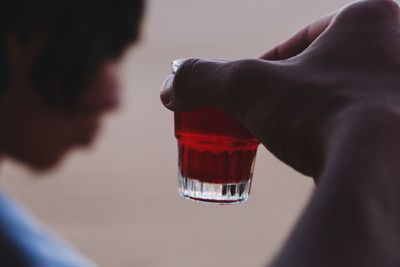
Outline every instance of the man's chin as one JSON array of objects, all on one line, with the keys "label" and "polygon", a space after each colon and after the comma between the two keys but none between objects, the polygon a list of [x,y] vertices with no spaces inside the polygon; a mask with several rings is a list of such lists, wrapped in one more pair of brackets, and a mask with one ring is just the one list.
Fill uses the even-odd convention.
[{"label": "man's chin", "polygon": [[42,173],[47,172],[53,170],[60,165],[61,160],[56,160],[58,161],[40,162],[36,162],[29,165],[30,169],[35,172],[38,173]]},{"label": "man's chin", "polygon": [[51,157],[40,157],[40,156],[33,158],[23,158],[25,159],[18,158],[14,158],[14,161],[16,161],[26,166],[33,171],[39,173],[47,172],[52,170],[59,166],[62,161],[64,158],[66,153],[62,154],[61,154]]},{"label": "man's chin", "polygon": [[33,171],[40,173],[44,172],[51,171],[59,166],[65,158],[69,152],[75,148],[90,146],[93,142],[93,138],[92,138],[87,142],[78,143],[74,146],[64,149],[49,151],[46,153],[40,154],[42,153],[31,154],[33,153],[22,153],[8,154],[9,157],[14,161],[26,166]]}]

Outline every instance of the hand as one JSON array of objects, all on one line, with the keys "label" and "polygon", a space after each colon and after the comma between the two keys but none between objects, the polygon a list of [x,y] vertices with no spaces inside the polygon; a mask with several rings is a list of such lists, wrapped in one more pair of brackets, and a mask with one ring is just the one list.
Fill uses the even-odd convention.
[{"label": "hand", "polygon": [[388,113],[397,115],[400,104],[399,78],[400,58],[400,14],[398,5],[392,0],[370,0],[355,2],[332,14],[309,25],[289,40],[273,49],[260,58],[225,62],[221,62],[192,59],[185,61],[175,74],[167,79],[160,97],[166,107],[174,111],[188,111],[204,106],[215,106],[233,114],[274,154],[283,161],[303,173],[316,178],[320,175],[330,150],[330,144],[338,138],[338,131],[357,126],[359,121],[371,122],[371,114],[376,114],[376,120],[386,117]]},{"label": "hand", "polygon": [[166,80],[161,96],[162,101],[166,107],[174,111],[188,111],[204,106],[218,107],[236,116],[273,154],[302,173],[318,178],[319,184],[299,221],[273,265],[274,267],[289,266],[307,267],[400,266],[399,244],[400,227],[399,165],[400,143],[400,13],[398,5],[393,0],[366,0],[353,3],[334,13],[311,24],[287,41],[273,49],[259,59],[222,62],[193,59],[185,61],[175,74]]}]

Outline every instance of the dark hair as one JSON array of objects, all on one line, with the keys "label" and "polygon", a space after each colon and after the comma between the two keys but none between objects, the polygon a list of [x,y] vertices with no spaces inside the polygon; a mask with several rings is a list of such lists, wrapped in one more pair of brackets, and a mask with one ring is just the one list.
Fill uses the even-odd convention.
[{"label": "dark hair", "polygon": [[31,77],[35,87],[43,98],[51,103],[73,103],[83,87],[84,82],[97,71],[101,64],[109,60],[117,59],[128,45],[138,39],[141,19],[144,7],[144,0],[8,0],[0,2],[0,89],[4,88],[8,81],[9,71],[7,65],[6,55],[4,55],[4,42],[7,35],[15,32],[22,42],[26,42],[34,29],[44,33],[45,39],[44,47],[33,67]]}]

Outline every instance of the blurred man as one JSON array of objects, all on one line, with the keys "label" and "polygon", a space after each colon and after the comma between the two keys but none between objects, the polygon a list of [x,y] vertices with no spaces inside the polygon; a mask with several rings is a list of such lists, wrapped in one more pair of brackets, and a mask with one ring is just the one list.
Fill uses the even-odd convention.
[{"label": "blurred man", "polygon": [[[14,0],[0,2],[0,150],[1,156],[12,158],[37,170],[45,170],[52,167],[60,161],[67,152],[74,148],[89,145],[94,139],[98,128],[104,115],[118,106],[119,98],[118,86],[115,75],[115,67],[125,49],[139,37],[144,0]],[[0,266],[9,267],[27,266],[50,267],[82,267],[94,265],[76,253],[70,247],[48,233],[22,210],[4,196],[0,194]]]},{"label": "blurred man", "polygon": [[303,174],[313,177],[318,185],[306,209],[272,267],[400,267],[400,69],[400,9],[396,2],[391,0],[365,0],[353,3],[336,12],[313,23],[285,42],[264,55],[261,59],[221,62],[193,59],[185,61],[176,74],[167,78],[161,98],[165,106],[174,111],[189,111],[204,106],[218,107],[236,116],[277,157]]}]

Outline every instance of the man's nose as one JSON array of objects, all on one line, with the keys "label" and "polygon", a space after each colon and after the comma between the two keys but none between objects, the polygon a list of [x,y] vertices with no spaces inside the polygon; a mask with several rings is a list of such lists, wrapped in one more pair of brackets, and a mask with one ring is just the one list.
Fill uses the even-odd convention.
[{"label": "man's nose", "polygon": [[94,113],[102,113],[111,111],[117,108],[120,104],[120,90],[116,73],[117,69],[116,63],[107,63],[101,70],[88,85],[84,94],[82,98],[82,105],[86,107],[89,110]]}]

